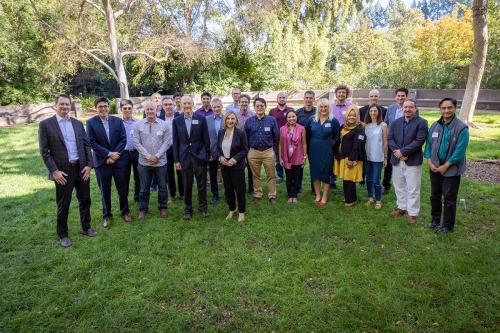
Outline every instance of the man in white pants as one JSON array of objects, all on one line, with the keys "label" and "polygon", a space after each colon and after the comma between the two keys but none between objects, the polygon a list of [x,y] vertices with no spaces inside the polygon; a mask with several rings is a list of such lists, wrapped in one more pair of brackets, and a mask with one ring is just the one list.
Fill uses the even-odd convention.
[{"label": "man in white pants", "polygon": [[403,215],[408,213],[408,223],[412,224],[416,222],[420,207],[420,193],[423,157],[422,148],[426,140],[428,129],[428,122],[416,114],[417,109],[416,102],[411,99],[407,99],[403,105],[403,110],[404,116],[393,121],[389,130],[388,143],[391,152],[390,162],[393,166],[393,179],[397,200],[397,208],[389,215],[394,216]]}]

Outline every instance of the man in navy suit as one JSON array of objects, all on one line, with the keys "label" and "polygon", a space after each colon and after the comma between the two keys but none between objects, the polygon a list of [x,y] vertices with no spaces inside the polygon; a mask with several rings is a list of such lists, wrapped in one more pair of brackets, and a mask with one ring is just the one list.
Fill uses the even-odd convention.
[{"label": "man in navy suit", "polygon": [[213,196],[211,204],[216,204],[219,198],[218,185],[217,178],[217,174],[219,166],[219,156],[217,148],[218,134],[219,130],[223,128],[224,116],[222,113],[223,106],[222,101],[218,98],[214,98],[212,101],[212,106],[213,114],[206,117],[208,130],[210,139],[210,147],[212,159],[209,163],[210,185]]},{"label": "man in navy suit", "polygon": [[123,154],[127,141],[125,128],[121,119],[109,115],[109,100],[104,97],[99,97],[94,100],[94,105],[98,112],[98,115],[93,117],[87,121],[87,132],[93,152],[93,158],[97,182],[101,193],[103,214],[103,227],[107,228],[113,215],[111,209],[111,182],[113,177],[118,192],[120,212],[126,222],[131,222],[130,212],[128,204],[128,196],[127,179],[128,173],[126,156]]},{"label": "man in navy suit", "polygon": [[422,148],[427,138],[428,128],[428,121],[418,116],[417,111],[416,102],[411,99],[407,99],[403,105],[403,110],[404,116],[393,121],[389,130],[388,139],[388,144],[391,152],[390,157],[390,162],[393,166],[393,179],[397,200],[397,208],[389,215],[394,216],[403,215],[408,213],[408,223],[412,224],[415,223],[420,209],[420,193],[423,155]]},{"label": "man in navy suit", "polygon": [[201,115],[193,114],[194,100],[189,96],[183,96],[181,102],[184,110],[184,114],[174,119],[172,126],[173,134],[173,152],[175,165],[177,170],[181,170],[183,179],[185,209],[184,220],[191,220],[193,211],[192,202],[192,195],[193,177],[196,177],[199,203],[198,208],[205,218],[209,217],[206,195],[207,167],[207,162],[212,160],[210,149],[210,142],[206,118]]},{"label": "man in navy suit", "polygon": [[90,175],[93,164],[90,145],[82,123],[69,116],[71,102],[68,95],[62,94],[57,96],[55,101],[56,115],[40,122],[38,135],[40,152],[43,161],[49,172],[49,179],[54,181],[56,190],[57,216],[57,233],[60,238],[60,246],[67,247],[72,245],[68,235],[68,217],[72,196],[73,189],[76,189],[76,196],[79,202],[81,233],[91,237],[97,236],[97,232],[91,229],[90,224],[91,220],[90,207],[91,203],[90,192]]}]

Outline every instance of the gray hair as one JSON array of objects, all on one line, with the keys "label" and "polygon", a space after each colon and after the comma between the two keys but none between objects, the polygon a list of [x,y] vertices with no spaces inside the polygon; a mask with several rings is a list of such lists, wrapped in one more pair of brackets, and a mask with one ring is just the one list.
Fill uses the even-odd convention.
[{"label": "gray hair", "polygon": [[221,99],[217,98],[213,98],[212,101],[212,106],[214,102],[215,102],[219,103],[222,108],[224,107],[223,103],[222,103]]}]

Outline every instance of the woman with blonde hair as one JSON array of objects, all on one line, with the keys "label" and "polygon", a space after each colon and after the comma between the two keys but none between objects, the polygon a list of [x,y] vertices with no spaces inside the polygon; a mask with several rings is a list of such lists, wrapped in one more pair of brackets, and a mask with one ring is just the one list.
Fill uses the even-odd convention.
[{"label": "woman with blonde hair", "polygon": [[[311,178],[315,190],[316,196],[315,203],[325,207],[328,201],[328,193],[330,185],[330,175],[332,170],[333,160],[333,148],[335,144],[339,139],[339,122],[333,116],[329,100],[325,98],[321,98],[318,102],[316,115],[308,120],[305,127]],[[323,193],[321,196],[320,187],[322,181],[323,183]]]},{"label": "woman with blonde hair", "polygon": [[359,109],[355,106],[349,106],[346,111],[345,116],[345,124],[341,126],[340,135],[340,143],[335,155],[334,173],[343,179],[343,185],[345,206],[350,207],[357,204],[356,183],[362,181],[363,167],[363,162],[366,158],[365,144],[366,140],[364,129],[364,124],[358,121],[359,117]]}]

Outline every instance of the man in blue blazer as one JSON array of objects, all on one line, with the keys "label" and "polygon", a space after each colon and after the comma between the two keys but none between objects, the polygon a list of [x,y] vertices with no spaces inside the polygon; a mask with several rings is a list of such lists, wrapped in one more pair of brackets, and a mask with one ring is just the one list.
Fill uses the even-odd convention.
[{"label": "man in blue blazer", "polygon": [[122,154],[127,142],[125,128],[121,119],[109,115],[109,100],[104,97],[99,97],[94,101],[94,105],[99,114],[87,121],[87,132],[93,152],[93,158],[97,182],[101,192],[103,212],[103,227],[107,228],[112,217],[111,204],[111,180],[114,179],[119,198],[120,212],[126,222],[131,222],[130,212],[128,204],[127,171],[127,161],[125,155]]},{"label": "man in blue blazer", "polygon": [[172,124],[173,148],[173,152],[176,169],[181,171],[183,179],[185,209],[184,220],[191,220],[193,211],[192,202],[192,195],[193,177],[196,177],[199,203],[198,208],[205,218],[209,217],[206,195],[207,167],[207,162],[212,160],[210,149],[210,142],[207,124],[205,116],[193,114],[194,102],[191,97],[186,95],[182,97],[181,103],[184,110],[184,114],[174,119]]},{"label": "man in blue blazer", "polygon": [[416,114],[417,109],[415,100],[407,99],[403,105],[403,110],[404,116],[393,121],[389,130],[388,139],[388,143],[390,150],[390,162],[393,166],[393,181],[397,199],[397,208],[389,215],[394,216],[403,215],[408,213],[408,223],[412,224],[415,223],[420,209],[420,193],[423,155],[422,148],[426,140],[428,131],[428,122]]},{"label": "man in blue blazer", "polygon": [[213,196],[211,204],[216,204],[219,198],[218,186],[217,179],[217,174],[219,166],[219,156],[217,148],[218,133],[222,127],[223,129],[224,116],[222,113],[223,106],[222,101],[218,98],[214,98],[212,101],[212,106],[213,114],[206,117],[208,130],[210,139],[210,148],[212,159],[209,163],[210,185]]}]

